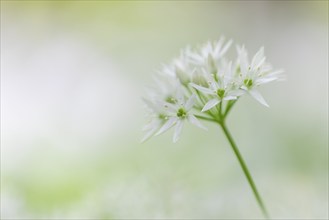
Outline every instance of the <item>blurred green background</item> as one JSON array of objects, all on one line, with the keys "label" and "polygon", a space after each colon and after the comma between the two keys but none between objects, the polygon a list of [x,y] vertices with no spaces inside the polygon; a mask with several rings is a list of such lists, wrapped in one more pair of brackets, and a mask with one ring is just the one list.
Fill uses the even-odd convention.
[{"label": "blurred green background", "polygon": [[171,142],[172,131],[140,145],[145,112],[141,101],[144,86],[150,84],[153,72],[178,54],[180,49],[188,44],[195,45],[224,36],[234,39],[234,43],[245,44],[251,55],[264,45],[267,57],[274,67],[286,69],[287,81],[266,86],[261,90],[271,107],[267,110],[249,97],[242,98],[232,111],[228,121],[229,127],[251,171],[273,219],[328,219],[328,1],[190,1],[22,1],[1,1],[1,219],[57,219],[184,218],[204,219],[247,218],[262,218],[261,213],[238,163],[220,128],[208,123],[209,131],[205,132],[193,126],[185,126],[181,139],[176,145]]}]

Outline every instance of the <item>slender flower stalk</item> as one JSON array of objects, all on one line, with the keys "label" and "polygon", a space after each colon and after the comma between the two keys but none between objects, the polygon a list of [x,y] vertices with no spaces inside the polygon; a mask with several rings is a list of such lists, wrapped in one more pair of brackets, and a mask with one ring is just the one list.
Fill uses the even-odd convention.
[{"label": "slender flower stalk", "polygon": [[147,97],[143,99],[149,112],[150,121],[144,128],[146,133],[142,141],[158,135],[174,127],[173,143],[178,141],[182,131],[183,125],[188,122],[206,130],[199,120],[203,120],[216,123],[221,127],[237,158],[246,177],[259,206],[265,218],[270,218],[263,201],[247,166],[242,156],[225,123],[228,115],[235,104],[244,94],[248,94],[261,104],[268,107],[267,103],[263,97],[259,92],[258,87],[273,81],[277,81],[282,79],[282,70],[273,71],[271,65],[266,60],[263,47],[256,53],[250,61],[246,50],[243,46],[237,46],[237,60],[228,60],[225,55],[233,41],[231,40],[224,44],[224,37],[218,41],[210,42],[195,49],[188,47],[182,51],[179,57],[175,59],[168,65],[164,65],[154,79],[153,89],[147,90]]},{"label": "slender flower stalk", "polygon": [[246,177],[248,181],[258,203],[265,218],[269,218],[269,215],[261,197],[258,191],[253,179],[245,162],[241,154],[240,153],[238,148],[233,139],[224,122],[223,122],[219,124],[222,128],[233,150],[237,158]]}]

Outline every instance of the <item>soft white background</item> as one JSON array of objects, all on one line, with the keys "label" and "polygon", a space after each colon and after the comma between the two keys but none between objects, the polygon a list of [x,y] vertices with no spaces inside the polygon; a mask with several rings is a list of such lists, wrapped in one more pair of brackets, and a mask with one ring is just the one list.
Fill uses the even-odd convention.
[{"label": "soft white background", "polygon": [[[265,108],[246,96],[235,107],[229,118],[229,126],[248,164],[273,218],[289,219],[328,219],[328,3],[324,1],[291,1],[177,2],[35,1],[1,1],[1,217],[6,219],[37,218],[205,218],[261,218],[261,214],[240,168],[220,129],[213,125],[208,125],[209,133],[190,126],[185,126],[181,139],[176,145],[171,143],[171,131],[144,144],[139,143],[145,113],[142,107],[143,87],[151,82],[152,73],[164,62],[168,62],[187,44],[196,45],[209,40],[215,40],[224,35],[240,44],[244,44],[253,54],[263,45],[268,59],[275,67],[286,69],[287,82],[269,85],[261,90],[271,107]],[[233,47],[229,55],[234,56],[235,52]]]}]

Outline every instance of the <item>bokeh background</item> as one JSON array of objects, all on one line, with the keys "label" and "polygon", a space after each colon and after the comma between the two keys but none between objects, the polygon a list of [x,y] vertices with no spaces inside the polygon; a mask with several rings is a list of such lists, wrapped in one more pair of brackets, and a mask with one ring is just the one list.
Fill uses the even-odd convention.
[{"label": "bokeh background", "polygon": [[216,219],[263,218],[237,161],[220,128],[208,123],[209,131],[205,132],[192,126],[185,127],[180,141],[174,145],[171,140],[172,131],[141,144],[141,129],[145,121],[145,113],[141,99],[144,87],[152,82],[152,75],[160,66],[178,55],[180,49],[188,45],[195,45],[224,36],[246,46],[251,55],[264,45],[267,58],[275,67],[285,69],[287,81],[271,84],[261,90],[271,107],[267,110],[249,97],[243,97],[231,112],[228,121],[229,126],[251,171],[273,219],[328,219],[328,1],[318,1],[154,1],[1,1],[1,219],[142,219],[171,218]]}]

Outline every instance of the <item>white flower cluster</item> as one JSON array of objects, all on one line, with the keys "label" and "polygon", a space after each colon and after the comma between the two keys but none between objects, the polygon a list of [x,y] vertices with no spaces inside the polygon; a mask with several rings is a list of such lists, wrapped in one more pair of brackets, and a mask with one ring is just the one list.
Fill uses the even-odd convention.
[{"label": "white flower cluster", "polygon": [[249,61],[246,49],[242,46],[237,46],[237,59],[232,61],[228,60],[225,55],[232,43],[232,39],[226,43],[222,37],[219,41],[213,42],[209,42],[196,49],[187,48],[181,51],[180,56],[172,61],[169,65],[164,65],[161,71],[154,77],[154,85],[147,90],[148,97],[143,99],[149,110],[151,121],[142,129],[147,132],[142,141],[144,141],[154,135],[159,135],[174,126],[175,128],[173,140],[175,143],[179,138],[184,122],[187,121],[197,126],[206,129],[197,118],[222,123],[230,109],[239,97],[245,94],[249,94],[263,105],[269,106],[256,88],[262,85],[280,79],[282,71],[273,71],[271,65],[266,62],[263,47]]}]

